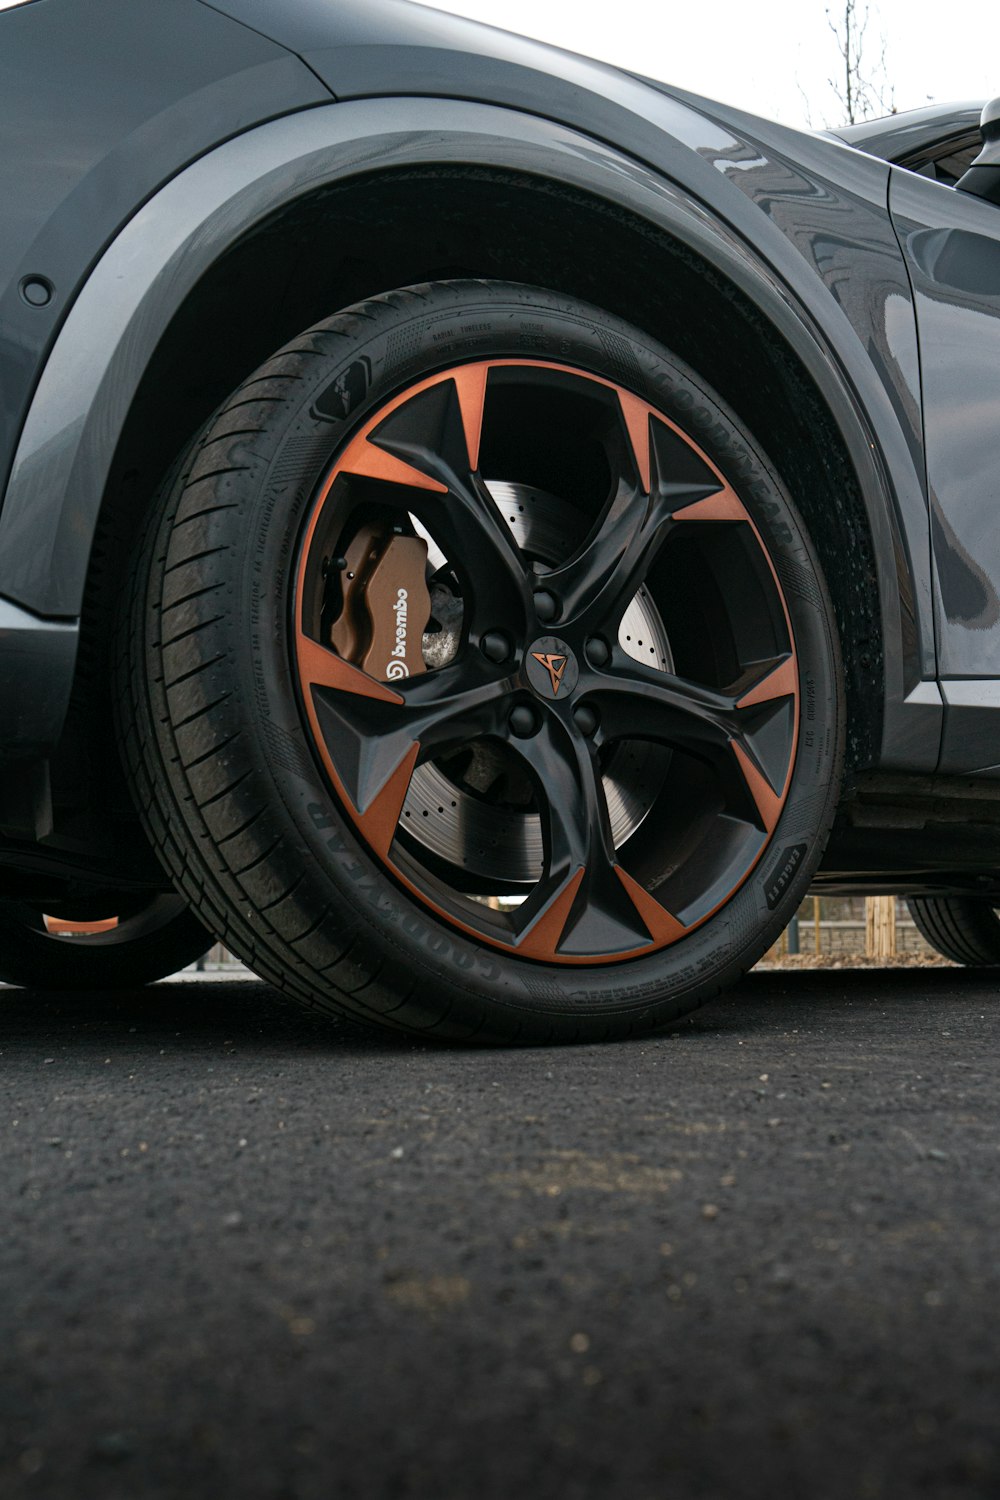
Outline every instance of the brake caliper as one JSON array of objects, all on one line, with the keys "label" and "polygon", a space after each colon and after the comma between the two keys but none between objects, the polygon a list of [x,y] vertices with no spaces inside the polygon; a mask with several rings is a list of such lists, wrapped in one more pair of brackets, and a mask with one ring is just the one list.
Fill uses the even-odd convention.
[{"label": "brake caliper", "polygon": [[342,609],[331,630],[331,642],[339,655],[379,680],[394,681],[426,672],[421,642],[430,616],[430,597],[426,581],[427,543],[418,537],[394,533],[370,524],[360,527],[341,561]]}]

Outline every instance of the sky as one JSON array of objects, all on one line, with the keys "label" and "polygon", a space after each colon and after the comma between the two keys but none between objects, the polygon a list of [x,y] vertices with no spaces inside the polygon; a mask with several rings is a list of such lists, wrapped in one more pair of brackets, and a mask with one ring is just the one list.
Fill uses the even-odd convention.
[{"label": "sky", "polygon": [[[823,0],[768,0],[753,6],[745,0],[601,0],[428,0],[435,8],[461,14],[610,62],[794,126],[820,128],[844,122],[843,110],[826,82],[839,63]],[[1000,95],[1000,5],[969,0],[956,13],[921,7],[912,0],[871,0],[868,31],[874,57],[884,37],[888,77],[894,87],[896,109],[916,108],[932,102],[983,100]]]}]

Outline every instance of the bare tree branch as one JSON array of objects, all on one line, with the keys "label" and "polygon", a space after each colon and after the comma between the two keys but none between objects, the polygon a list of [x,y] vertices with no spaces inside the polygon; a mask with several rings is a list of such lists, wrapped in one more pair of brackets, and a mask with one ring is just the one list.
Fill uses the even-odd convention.
[{"label": "bare tree branch", "polygon": [[870,18],[868,0],[842,0],[842,9],[838,9],[836,21],[830,9],[826,10],[827,24],[835,39],[840,60],[837,77],[827,80],[849,123],[896,112],[894,89],[888,80],[885,36],[881,36],[878,54],[869,68],[866,56],[866,41]]}]

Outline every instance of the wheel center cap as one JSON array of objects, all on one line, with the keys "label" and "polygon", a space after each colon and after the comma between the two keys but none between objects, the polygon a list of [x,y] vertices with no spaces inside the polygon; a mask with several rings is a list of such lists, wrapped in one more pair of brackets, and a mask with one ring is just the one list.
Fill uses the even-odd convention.
[{"label": "wheel center cap", "polygon": [[544,636],[534,641],[529,647],[525,657],[526,673],[531,687],[541,696],[548,699],[568,698],[576,687],[579,677],[579,668],[576,658],[565,642],[555,636]]}]

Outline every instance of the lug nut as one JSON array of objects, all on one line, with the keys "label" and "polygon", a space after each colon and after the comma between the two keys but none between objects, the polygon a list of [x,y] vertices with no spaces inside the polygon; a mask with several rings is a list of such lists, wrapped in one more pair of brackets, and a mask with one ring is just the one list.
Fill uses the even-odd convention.
[{"label": "lug nut", "polygon": [[588,662],[593,666],[600,668],[609,664],[611,657],[611,649],[607,641],[599,636],[593,636],[586,643],[586,654]]},{"label": "lug nut", "polygon": [[574,720],[581,733],[588,737],[594,735],[599,723],[599,717],[595,709],[586,704],[582,704],[574,709]]},{"label": "lug nut", "polygon": [[539,620],[546,623],[555,620],[559,613],[559,605],[554,595],[544,589],[534,593],[533,599],[535,612]]},{"label": "lug nut", "polygon": [[537,725],[537,719],[534,711],[528,704],[515,705],[509,716],[509,727],[516,736],[523,738],[527,738],[535,732]]},{"label": "lug nut", "polygon": [[507,660],[511,653],[511,646],[508,638],[502,631],[488,631],[481,639],[480,646],[483,653],[490,661],[498,664]]}]

